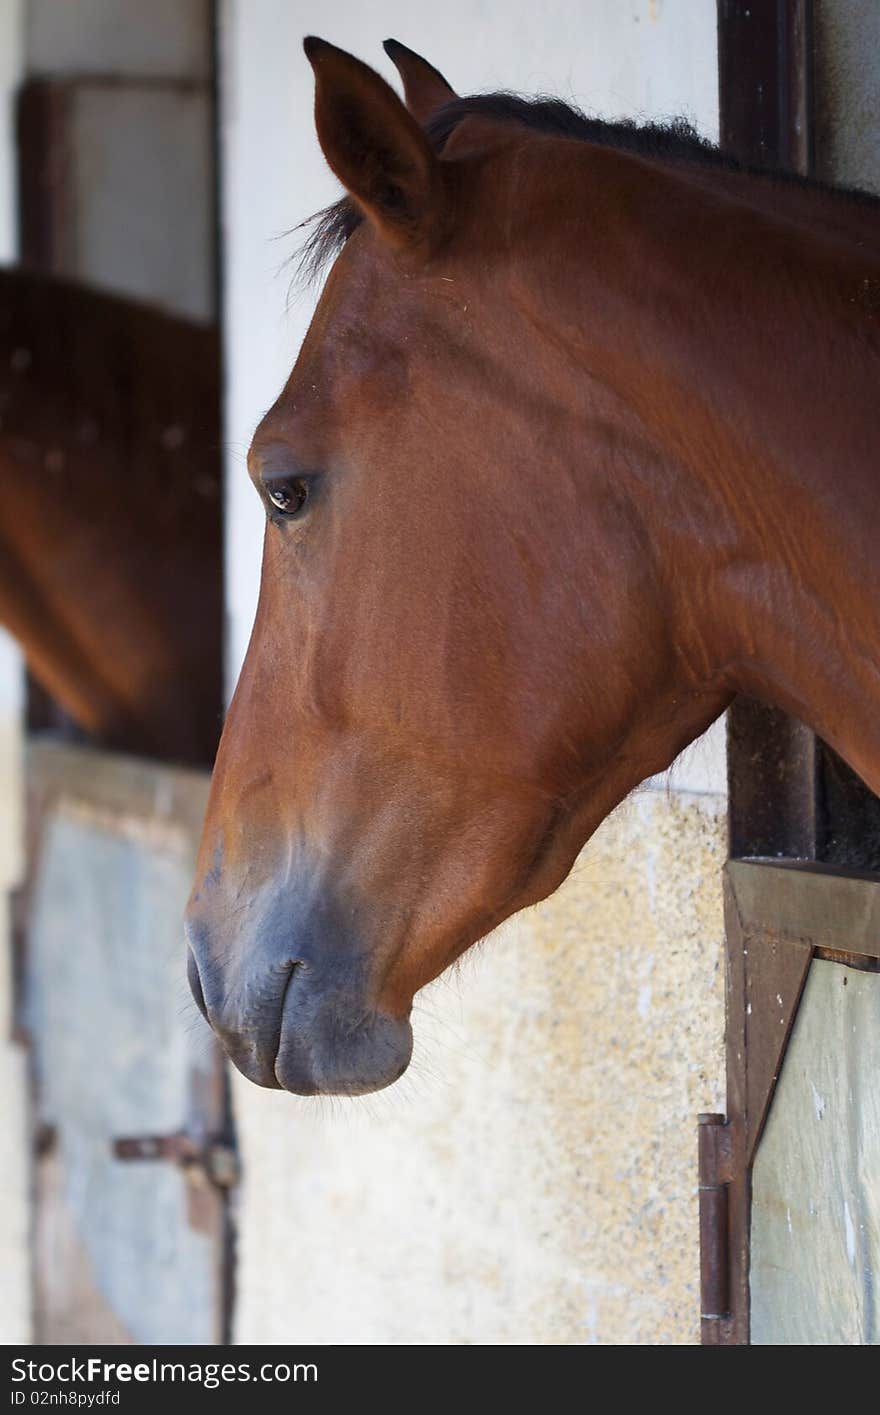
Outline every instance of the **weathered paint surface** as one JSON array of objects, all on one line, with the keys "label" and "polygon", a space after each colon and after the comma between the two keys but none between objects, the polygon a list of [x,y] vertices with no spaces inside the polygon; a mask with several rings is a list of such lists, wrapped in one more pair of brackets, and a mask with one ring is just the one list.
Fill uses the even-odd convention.
[{"label": "weathered paint surface", "polygon": [[[184,973],[180,920],[192,872],[195,834],[159,818],[115,818],[71,796],[47,808],[34,888],[29,943],[29,1010],[38,1085],[38,1123],[56,1137],[38,1169],[39,1202],[35,1238],[37,1300],[42,1322],[55,1341],[214,1342],[217,1338],[219,1255],[216,1219],[191,1193],[181,1170],[168,1162],[115,1160],[112,1147],[116,1136],[173,1134],[193,1125],[193,1095],[209,1089],[213,1066],[209,1032],[189,999]],[[83,752],[84,771],[96,781],[113,773],[113,758],[102,756],[91,764]],[[157,794],[164,788],[159,769],[154,770]]]},{"label": "weathered paint surface", "polygon": [[410,1073],[392,1090],[361,1102],[305,1103],[239,1083],[236,1111],[247,1169],[240,1215],[238,1341],[373,1344],[687,1343],[699,1340],[695,1114],[723,1107],[723,1008],[722,923],[717,881],[724,854],[723,804],[718,798],[674,795],[648,789],[626,803],[591,842],[563,891],[485,944],[453,979],[429,989],[414,1018],[418,1049]]},{"label": "weathered paint surface", "polygon": [[751,1247],[751,1304],[752,1344],[880,1344],[880,1315],[877,1308],[877,1289],[880,1284],[880,1092],[880,975],[818,960],[812,964],[763,1139],[754,1165]]},{"label": "weathered paint surface", "polygon": [[28,1155],[26,1107],[27,1087],[25,1057],[21,1048],[12,1041],[12,972],[11,968],[9,891],[20,882],[23,868],[22,852],[21,707],[22,670],[16,648],[0,629],[0,945],[0,1102],[3,1106],[0,1127],[0,1344],[26,1342],[30,1334],[30,1289],[28,1263]]}]

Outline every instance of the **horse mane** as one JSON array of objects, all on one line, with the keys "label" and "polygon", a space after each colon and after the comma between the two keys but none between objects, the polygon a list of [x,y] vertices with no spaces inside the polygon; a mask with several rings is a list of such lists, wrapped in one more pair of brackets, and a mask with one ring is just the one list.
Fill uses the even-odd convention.
[{"label": "horse mane", "polygon": [[[576,106],[552,96],[527,97],[507,90],[452,99],[434,113],[424,129],[439,154],[454,131],[468,116],[481,116],[516,124],[536,132],[588,142],[660,160],[688,161],[820,191],[842,200],[880,207],[880,198],[859,189],[837,187],[781,168],[749,166],[705,138],[687,118],[677,117],[664,122],[638,122],[634,119],[606,120],[588,116]],[[299,272],[307,284],[317,279],[365,218],[356,202],[347,195],[304,220],[296,229],[308,231],[299,254]]]}]

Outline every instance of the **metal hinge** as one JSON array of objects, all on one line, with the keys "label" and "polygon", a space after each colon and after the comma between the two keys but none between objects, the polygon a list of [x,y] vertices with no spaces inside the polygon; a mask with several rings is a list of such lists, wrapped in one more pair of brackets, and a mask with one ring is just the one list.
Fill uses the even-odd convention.
[{"label": "metal hinge", "polygon": [[223,1189],[234,1187],[240,1180],[240,1167],[234,1146],[216,1136],[198,1140],[185,1130],[174,1134],[119,1137],[111,1143],[115,1158],[125,1161],[165,1161],[177,1164],[183,1171],[187,1180],[195,1185],[209,1183]]},{"label": "metal hinge", "polygon": [[730,1272],[730,1218],[729,1187],[732,1176],[732,1154],[731,1131],[724,1115],[712,1113],[698,1115],[698,1156],[701,1324],[704,1344],[714,1344],[713,1336],[722,1322],[729,1318],[731,1309]]}]

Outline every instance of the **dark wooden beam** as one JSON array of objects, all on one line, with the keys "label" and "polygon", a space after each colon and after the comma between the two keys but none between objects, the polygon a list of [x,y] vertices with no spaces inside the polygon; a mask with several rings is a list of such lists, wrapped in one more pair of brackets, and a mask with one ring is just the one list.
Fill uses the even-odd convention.
[{"label": "dark wooden beam", "polygon": [[813,169],[812,0],[719,0],[718,15],[720,110],[720,146],[753,166],[780,166],[806,174]]},{"label": "dark wooden beam", "polygon": [[[813,166],[812,0],[718,0],[718,50],[721,147],[752,167],[782,167],[808,176]],[[810,730],[767,705],[737,698],[728,715],[729,850],[732,857],[769,856],[816,859],[821,835],[815,737]]]}]

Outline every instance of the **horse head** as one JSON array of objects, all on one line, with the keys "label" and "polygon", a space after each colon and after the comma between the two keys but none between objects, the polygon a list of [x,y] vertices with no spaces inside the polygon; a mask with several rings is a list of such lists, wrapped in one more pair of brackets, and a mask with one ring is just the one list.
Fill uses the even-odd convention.
[{"label": "horse head", "polygon": [[[549,127],[537,131],[455,94],[437,71],[399,44],[386,46],[404,78],[407,107],[373,70],[331,45],[312,38],[305,46],[316,75],[316,126],[323,153],[349,195],[324,217],[319,240],[342,243],[291,376],[254,435],[248,469],[266,513],[261,589],[252,638],[223,732],[188,919],[191,979],[196,997],[238,1067],[257,1083],[303,1093],[361,1093],[392,1083],[409,1064],[413,995],[504,919],[556,890],[596,826],[639,780],[665,767],[726,706],[731,690],[708,675],[663,515],[664,459],[613,383],[630,339],[609,291],[607,257],[585,271],[581,256],[604,218],[600,198],[590,211],[569,179],[584,145]],[[635,470],[655,476],[657,495],[646,505],[637,496]]]}]

